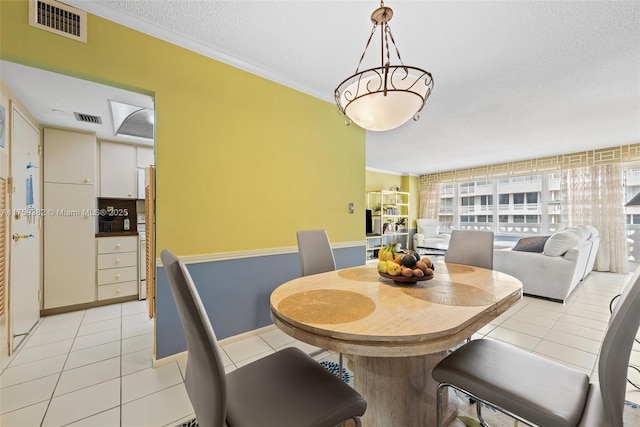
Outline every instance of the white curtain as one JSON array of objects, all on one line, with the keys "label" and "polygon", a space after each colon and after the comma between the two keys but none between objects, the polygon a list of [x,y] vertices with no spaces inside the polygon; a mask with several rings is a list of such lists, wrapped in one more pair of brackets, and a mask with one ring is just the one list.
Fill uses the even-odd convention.
[{"label": "white curtain", "polygon": [[418,218],[426,218],[437,219],[439,213],[440,191],[440,183],[429,183],[425,188],[420,191],[419,203]]},{"label": "white curtain", "polygon": [[623,165],[618,163],[580,168],[566,169],[562,172],[561,200],[562,206],[562,221],[564,226],[591,225],[597,228],[599,232],[600,243],[594,269],[601,271],[608,271],[620,273],[628,273],[628,259],[625,227],[623,173]]}]

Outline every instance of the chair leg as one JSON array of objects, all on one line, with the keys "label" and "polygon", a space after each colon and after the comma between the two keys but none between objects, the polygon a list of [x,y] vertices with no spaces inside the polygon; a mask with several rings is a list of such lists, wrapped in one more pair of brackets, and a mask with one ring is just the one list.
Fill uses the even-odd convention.
[{"label": "chair leg", "polygon": [[477,405],[476,410],[479,422],[480,422],[482,427],[490,427],[483,418],[481,414],[481,404],[483,403],[496,410],[512,418],[518,422],[520,422],[528,426],[537,427],[543,427],[537,425],[526,419],[490,402],[484,401],[471,393],[450,383],[442,383],[438,385],[437,398],[437,427],[442,427],[442,389],[445,387],[450,387],[466,395],[471,399],[475,400]]},{"label": "chair leg", "polygon": [[442,383],[438,385],[437,392],[437,406],[436,410],[437,422],[436,426],[439,427],[443,427],[443,413],[442,415],[443,393],[446,388],[447,388],[447,384],[443,383]]},{"label": "chair leg", "polygon": [[478,419],[482,427],[489,427],[487,423],[485,421],[482,416],[481,409],[481,402],[474,399],[476,404],[476,411]]}]

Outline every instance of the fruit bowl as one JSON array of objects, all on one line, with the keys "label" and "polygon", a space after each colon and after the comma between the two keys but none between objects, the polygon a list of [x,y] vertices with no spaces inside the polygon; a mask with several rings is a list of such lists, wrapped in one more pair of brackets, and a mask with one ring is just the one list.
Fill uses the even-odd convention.
[{"label": "fruit bowl", "polygon": [[400,275],[393,276],[387,273],[377,272],[382,277],[390,279],[399,284],[414,284],[420,281],[424,281],[433,279],[434,275],[433,274],[420,277],[415,276],[411,277],[407,277]]}]

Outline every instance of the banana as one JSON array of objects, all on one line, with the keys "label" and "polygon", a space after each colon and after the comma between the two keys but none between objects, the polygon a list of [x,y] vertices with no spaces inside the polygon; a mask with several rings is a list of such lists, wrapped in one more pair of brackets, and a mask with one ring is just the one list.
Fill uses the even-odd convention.
[{"label": "banana", "polygon": [[395,244],[391,243],[389,243],[384,247],[380,249],[378,255],[378,259],[381,261],[391,261],[395,259],[398,254],[395,249]]}]

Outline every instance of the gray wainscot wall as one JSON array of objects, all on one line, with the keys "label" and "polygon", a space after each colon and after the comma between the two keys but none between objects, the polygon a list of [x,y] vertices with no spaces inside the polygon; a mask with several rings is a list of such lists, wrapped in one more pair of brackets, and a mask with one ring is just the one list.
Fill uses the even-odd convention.
[{"label": "gray wainscot wall", "polygon": [[[269,300],[271,292],[281,284],[300,276],[299,256],[297,252],[248,258],[192,263],[186,264],[208,313],[218,340],[270,325],[273,323],[270,317],[270,305]],[[186,351],[186,343],[175,303],[163,268],[159,267],[157,273],[156,306],[156,360]],[[345,268],[364,264],[365,256],[365,245],[333,249],[337,268]]]}]

